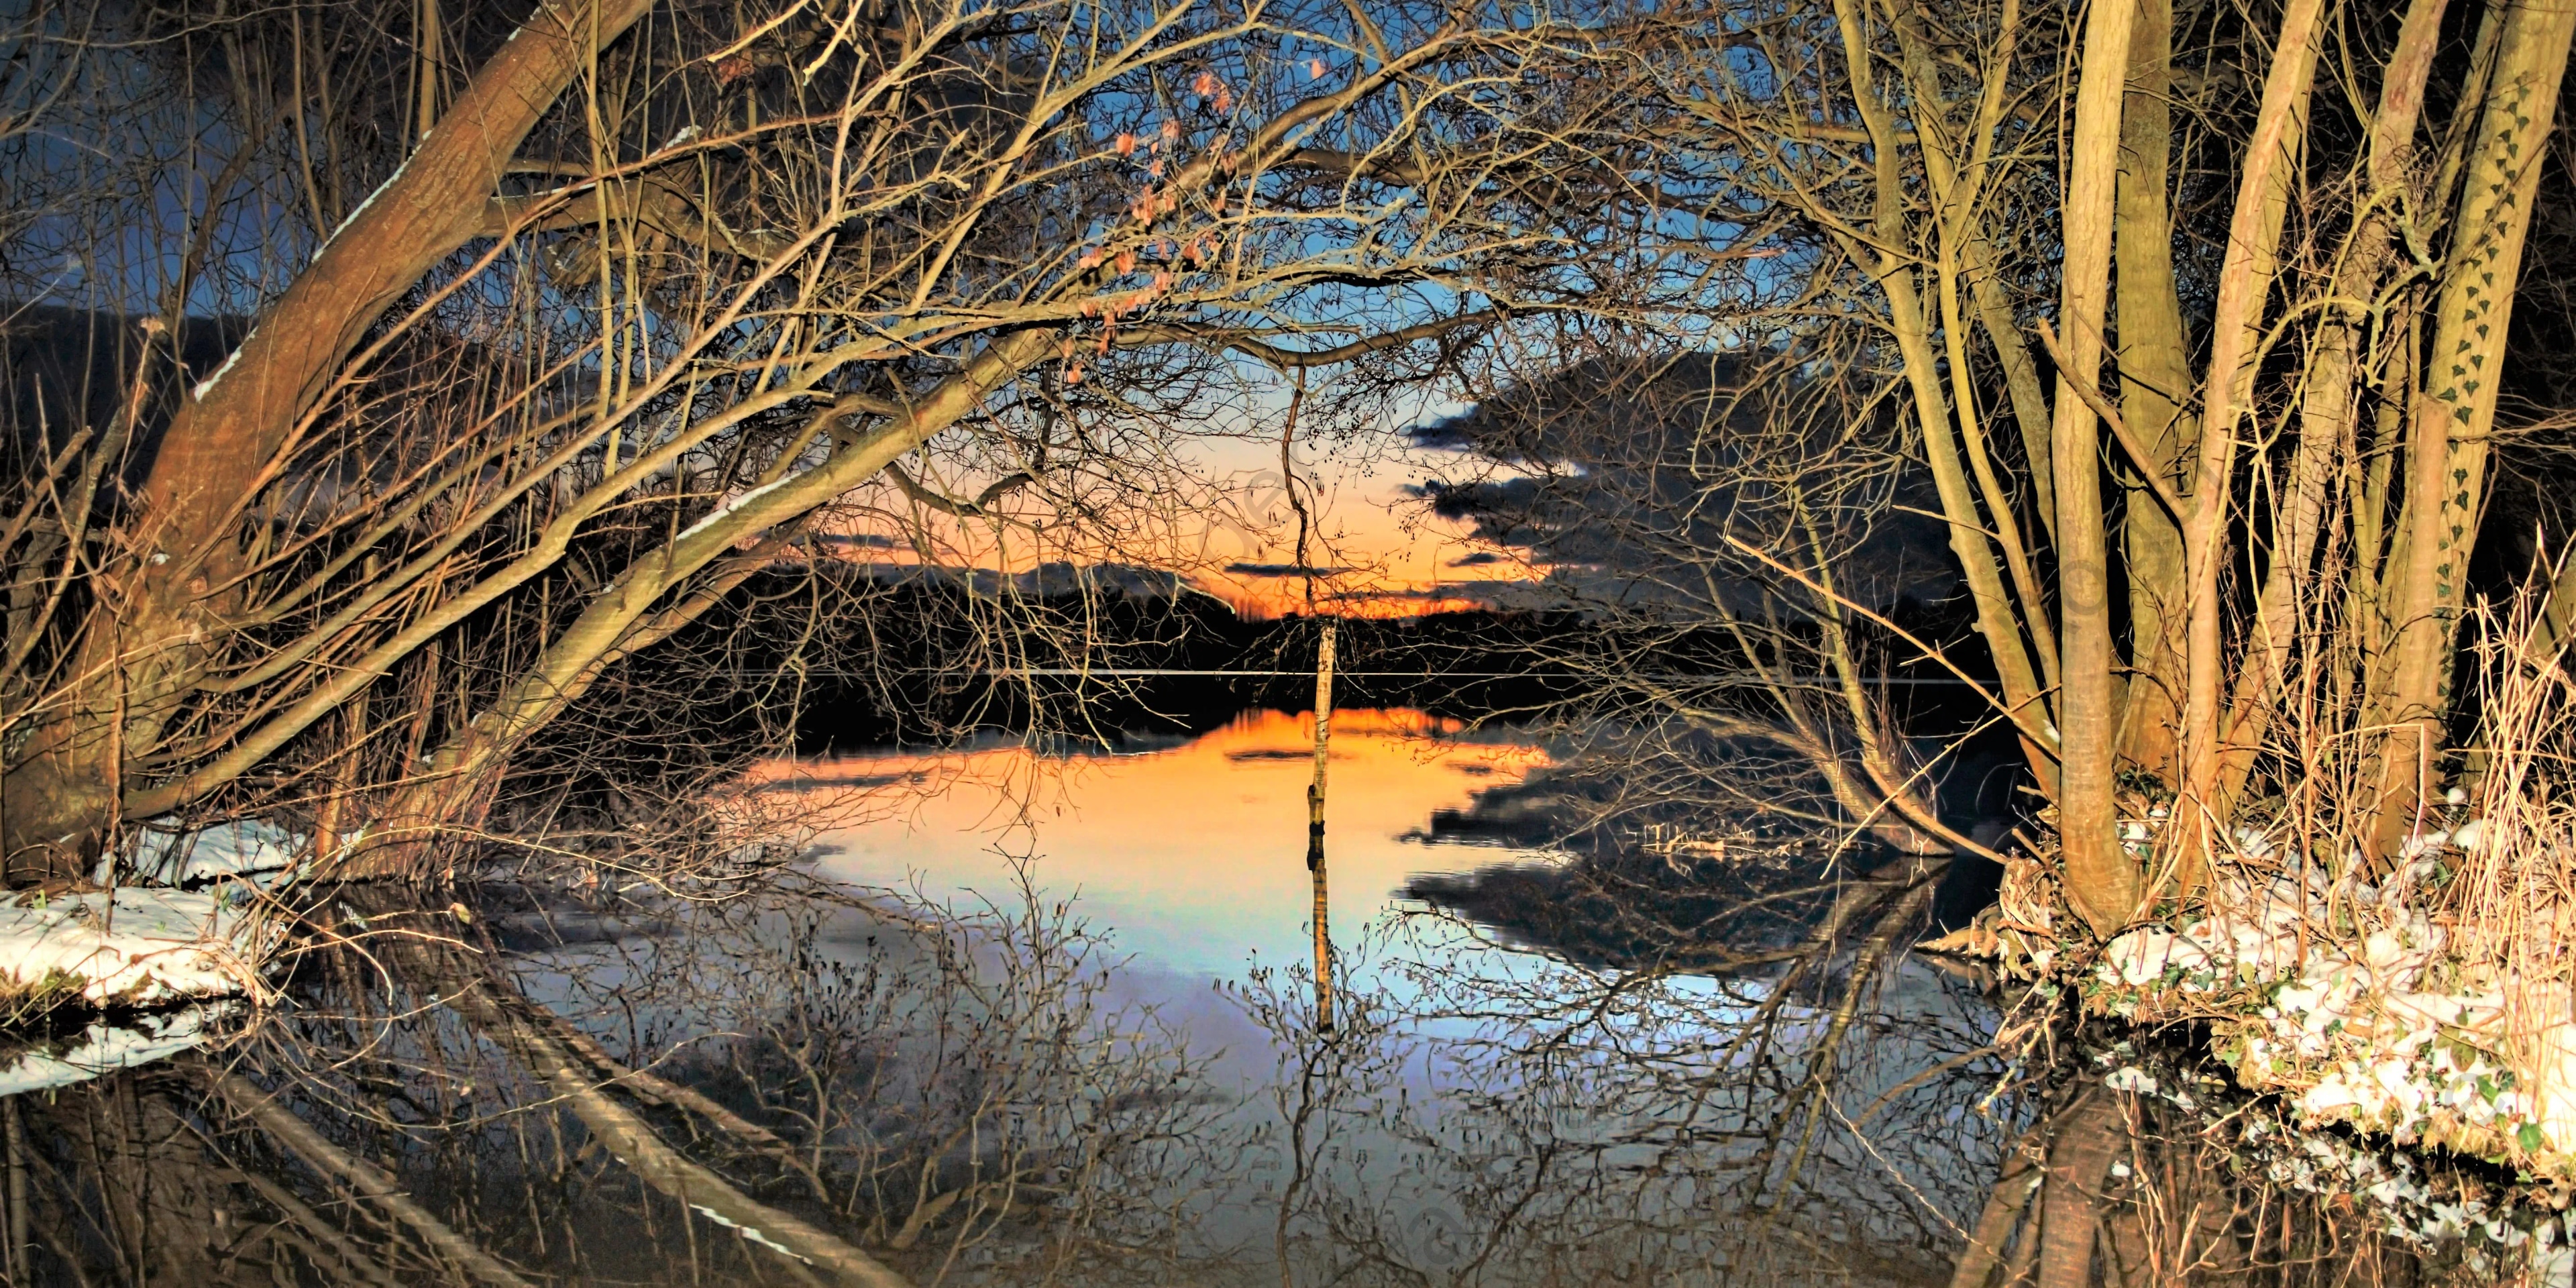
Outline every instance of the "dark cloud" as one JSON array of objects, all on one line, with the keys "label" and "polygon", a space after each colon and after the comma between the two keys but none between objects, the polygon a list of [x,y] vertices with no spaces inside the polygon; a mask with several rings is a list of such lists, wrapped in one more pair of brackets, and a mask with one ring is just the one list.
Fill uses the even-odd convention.
[{"label": "dark cloud", "polygon": [[1005,575],[991,569],[967,569],[888,563],[861,565],[861,574],[883,584],[946,583],[969,586],[978,594],[993,595],[1007,592],[1020,595],[1111,594],[1139,598],[1174,598],[1203,593],[1179,572],[1124,564],[1079,565],[1053,560],[1027,571]]},{"label": "dark cloud", "polygon": [[1472,451],[1480,445],[1472,430],[1473,411],[1466,414],[1414,425],[1407,432],[1414,447],[1431,450]]},{"label": "dark cloud", "polygon": [[1361,571],[1350,567],[1312,567],[1292,564],[1238,562],[1227,565],[1224,571],[1231,575],[1262,578],[1282,578],[1310,576],[1324,578]]},{"label": "dark cloud", "polygon": [[1464,568],[1488,566],[1505,562],[1503,556],[1490,551],[1478,551],[1449,562],[1446,566],[1452,568]]},{"label": "dark cloud", "polygon": [[1558,601],[1567,608],[1682,600],[1747,612],[1776,597],[1777,572],[1730,544],[1738,539],[1766,549],[1822,543],[1844,591],[1874,605],[1945,597],[1958,581],[1940,524],[1929,473],[1906,450],[1898,421],[1844,383],[1766,354],[1701,354],[1582,363],[1506,388],[1463,414],[1411,429],[1414,444],[1456,453],[1456,463],[1411,491],[1434,516],[1463,524],[1471,540],[1495,548],[1451,566],[1495,563],[1513,555],[1550,571],[1537,581],[1459,593],[1463,597]]}]

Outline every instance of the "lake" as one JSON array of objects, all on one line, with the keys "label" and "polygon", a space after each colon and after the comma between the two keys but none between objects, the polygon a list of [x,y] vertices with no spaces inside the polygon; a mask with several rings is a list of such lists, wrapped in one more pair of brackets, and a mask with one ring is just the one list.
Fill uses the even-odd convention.
[{"label": "lake", "polygon": [[[262,1017],[210,1016],[217,1043],[3,1104],[11,1282],[1573,1284],[1947,1284],[1964,1253],[2005,1243],[2031,1190],[2015,1142],[2074,1142],[2141,1178],[2175,1109],[2144,1095],[2119,1100],[1997,1053],[1993,982],[1905,951],[1931,919],[1938,872],[1886,856],[1765,841],[1757,828],[1702,834],[1606,827],[1596,743],[1400,710],[1344,710],[1334,719],[1325,871],[1337,990],[1329,1034],[1318,1024],[1305,822],[1312,716],[1254,707],[1196,731],[1114,734],[1044,749],[1005,740],[953,750],[855,749],[755,766],[733,803],[774,819],[801,858],[758,881],[536,889],[490,884],[443,908],[359,889],[316,919],[279,1007]],[[2285,1247],[2360,1246],[2336,1227],[2260,1205]],[[2141,1248],[2195,1229],[2102,1221]],[[1981,1284],[2030,1270],[2029,1251],[1976,1270]]]},{"label": "lake", "polygon": [[[1072,897],[1146,968],[1216,978],[1237,976],[1249,961],[1292,962],[1307,953],[1310,883],[1305,861],[1306,791],[1312,776],[1312,715],[1257,708],[1181,744],[1096,754],[1048,756],[1016,746],[937,756],[859,755],[765,765],[756,774],[862,820],[818,835],[819,871],[847,882],[917,890],[941,900],[1008,898],[1021,871],[1051,897]],[[1552,861],[1548,850],[1459,845],[1430,831],[1435,816],[1469,809],[1478,792],[1516,784],[1548,759],[1543,748],[1506,732],[1462,737],[1459,723],[1411,711],[1360,710],[1335,714],[1329,775],[1331,921],[1352,934],[1408,905],[1396,893],[1413,875],[1505,861]]]}]

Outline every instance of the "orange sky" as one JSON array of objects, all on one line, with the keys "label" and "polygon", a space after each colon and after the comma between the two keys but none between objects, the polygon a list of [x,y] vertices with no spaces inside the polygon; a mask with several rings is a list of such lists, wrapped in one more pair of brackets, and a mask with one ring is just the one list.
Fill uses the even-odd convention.
[{"label": "orange sky", "polygon": [[[1533,574],[1517,561],[1464,567],[1452,566],[1459,558],[1489,548],[1467,539],[1467,525],[1438,518],[1406,491],[1437,471],[1446,453],[1403,452],[1370,461],[1326,461],[1309,470],[1318,483],[1321,503],[1313,557],[1318,565],[1366,569],[1337,579],[1345,592],[1394,591],[1388,598],[1346,600],[1339,610],[1348,615],[1397,615],[1477,606],[1475,600],[1437,595],[1438,590],[1468,582],[1523,579]],[[1217,571],[1198,574],[1198,582],[1253,617],[1304,611],[1302,578],[1250,577]],[[1244,553],[1239,563],[1293,563],[1293,540]],[[1329,593],[1319,581],[1318,595]]]},{"label": "orange sky", "polygon": [[[1229,572],[1229,565],[1294,565],[1294,514],[1280,488],[1277,442],[1211,436],[1197,441],[1173,465],[1196,491],[1188,498],[1157,493],[1165,514],[1139,516],[1136,535],[1119,548],[1068,549],[1048,534],[993,530],[990,523],[925,513],[922,529],[934,535],[936,563],[1021,570],[1049,561],[1137,563],[1184,573],[1192,582],[1255,618],[1305,611],[1303,578]],[[1327,610],[1353,616],[1389,616],[1477,606],[1475,599],[1440,593],[1464,583],[1526,579],[1534,574],[1505,548],[1503,561],[1458,567],[1458,560],[1487,548],[1467,540],[1466,525],[1433,517],[1406,489],[1457,464],[1456,456],[1381,442],[1371,453],[1300,451],[1298,473],[1311,487],[1315,517],[1308,560],[1315,566],[1350,570],[1316,586]],[[859,551],[858,559],[920,562],[912,549]],[[980,483],[960,478],[945,485],[955,494],[972,494]],[[895,501],[888,487],[879,503]]]}]

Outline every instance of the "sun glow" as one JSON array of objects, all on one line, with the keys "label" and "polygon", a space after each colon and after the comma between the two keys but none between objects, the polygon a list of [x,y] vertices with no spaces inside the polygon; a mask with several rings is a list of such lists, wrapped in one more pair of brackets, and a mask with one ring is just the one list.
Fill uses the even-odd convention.
[{"label": "sun glow", "polygon": [[[1280,484],[1278,446],[1248,437],[1213,436],[1195,444],[1165,482],[1110,517],[1096,513],[1083,524],[1062,523],[1046,499],[999,497],[991,514],[961,518],[922,504],[885,480],[874,486],[835,528],[834,555],[854,562],[1023,574],[1048,564],[1170,572],[1253,620],[1319,613],[1350,617],[1399,617],[1488,606],[1495,588],[1540,574],[1515,551],[1475,539],[1470,525],[1431,514],[1415,489],[1450,463],[1451,453],[1416,449],[1390,450],[1299,463],[1308,521],[1302,560],[1296,536],[1297,516]],[[947,496],[973,497],[984,481],[924,479]]]}]

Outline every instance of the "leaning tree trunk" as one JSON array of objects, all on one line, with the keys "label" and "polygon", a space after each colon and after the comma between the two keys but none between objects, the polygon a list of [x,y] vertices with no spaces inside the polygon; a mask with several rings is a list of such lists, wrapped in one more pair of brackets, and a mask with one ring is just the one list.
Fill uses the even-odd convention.
[{"label": "leaning tree trunk", "polygon": [[2371,835],[2379,855],[2392,855],[2416,823],[2448,721],[2469,560],[2483,511],[2485,475],[2500,399],[2499,381],[2533,206],[2576,24],[2576,7],[2540,0],[2521,0],[2508,6],[2484,108],[2463,174],[2451,246],[2434,310],[2432,338],[2409,417],[2406,494],[2399,524],[2397,576],[2381,606],[2397,635],[2366,726],[2390,730],[2379,748],[2377,817]]},{"label": "leaning tree trunk", "polygon": [[331,390],[365,333],[405,291],[484,228],[503,173],[524,138],[591,63],[593,52],[641,19],[651,0],[575,0],[541,8],[483,68],[408,159],[332,236],[221,367],[184,397],[120,526],[131,536],[99,583],[100,605],[86,620],[69,673],[77,678],[59,713],[41,723],[0,791],[0,880],[12,885],[81,875],[118,810],[125,765],[153,751],[190,702],[225,636],[244,627],[242,529],[250,503],[308,411]]}]

